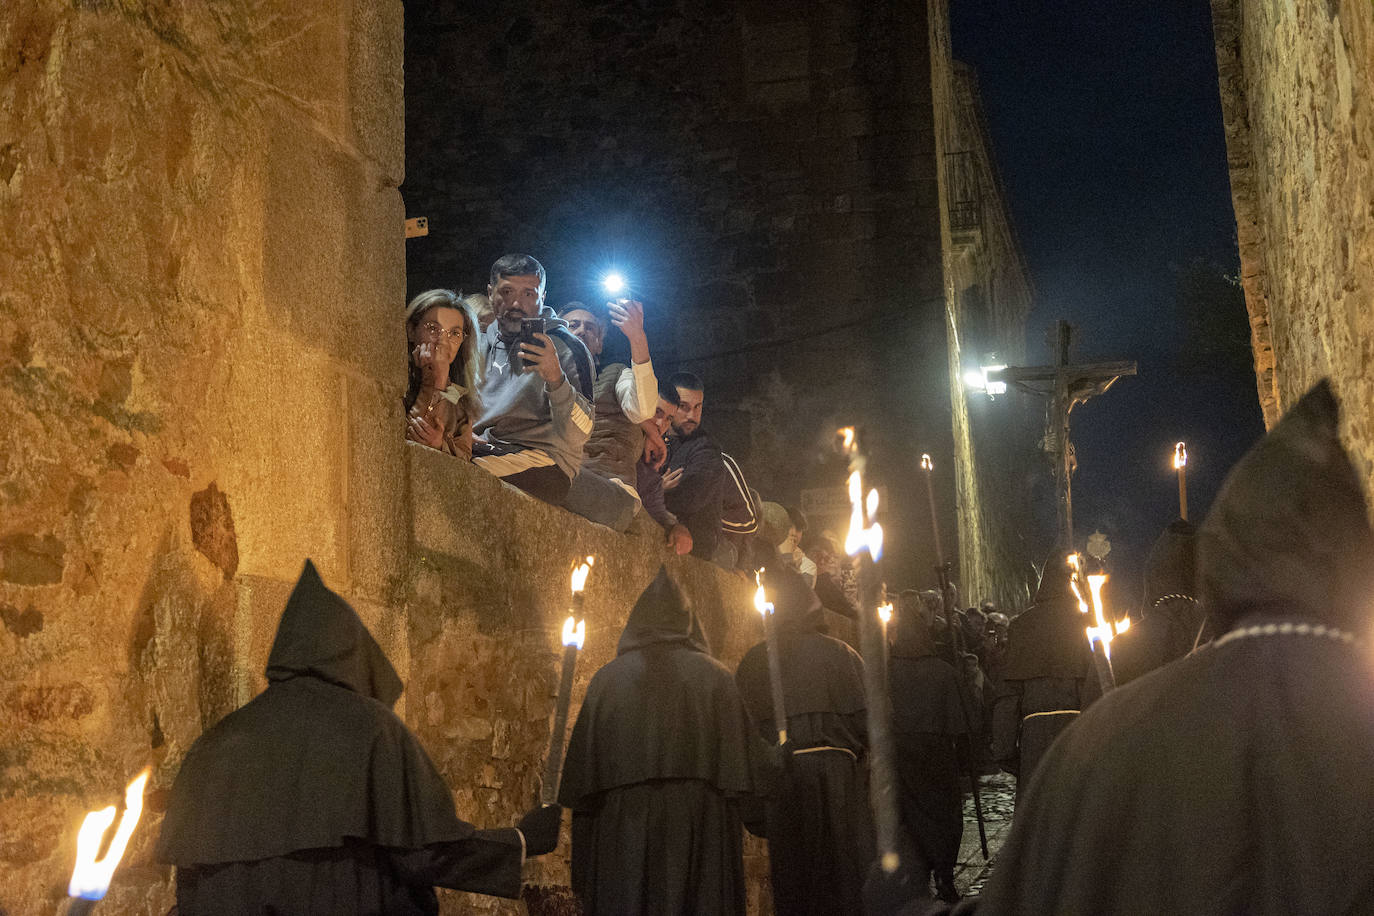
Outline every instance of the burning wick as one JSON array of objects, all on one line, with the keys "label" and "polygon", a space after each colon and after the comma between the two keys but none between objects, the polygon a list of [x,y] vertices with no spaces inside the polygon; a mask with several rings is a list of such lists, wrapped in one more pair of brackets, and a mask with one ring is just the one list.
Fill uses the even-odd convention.
[{"label": "burning wick", "polygon": [[145,788],[151,773],[151,768],[146,768],[126,786],[124,810],[104,857],[97,858],[104,836],[116,817],[116,807],[112,805],[100,810],[88,812],[80,828],[77,839],[76,861],[68,889],[68,896],[74,899],[68,909],[68,913],[84,913],[90,911],[95,902],[103,898],[141,816]]},{"label": "burning wick", "polygon": [[755,608],[759,611],[764,624],[770,683],[770,689],[779,746],[783,746],[787,739],[787,719],[785,709],[780,657],[779,640],[774,605],[767,600],[766,592],[761,580],[761,575],[764,569],[760,568],[756,573],[756,581],[757,587],[754,600]]},{"label": "burning wick", "polygon": [[885,627],[890,622],[893,612],[893,605],[890,603],[879,606],[877,612],[879,618]]},{"label": "burning wick", "polygon": [[564,650],[560,680],[556,698],[554,719],[541,787],[540,801],[544,804],[554,804],[557,798],[565,749],[565,738],[577,657],[585,642],[586,620],[580,618],[583,606],[583,593],[590,570],[595,561],[591,555],[571,573],[572,608],[562,628],[562,642]]}]

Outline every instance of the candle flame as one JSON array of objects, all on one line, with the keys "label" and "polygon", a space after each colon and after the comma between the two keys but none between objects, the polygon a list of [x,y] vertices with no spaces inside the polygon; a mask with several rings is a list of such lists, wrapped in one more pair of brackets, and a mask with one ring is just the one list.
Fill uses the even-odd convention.
[{"label": "candle flame", "polygon": [[576,621],[571,614],[565,621],[562,632],[562,645],[567,646],[574,646],[580,651],[585,643],[586,625],[585,619]]},{"label": "candle flame", "polygon": [[878,615],[883,624],[889,623],[893,613],[893,606],[890,602],[877,607]]},{"label": "candle flame", "polygon": [[1183,468],[1187,465],[1187,454],[1185,442],[1180,441],[1176,443],[1173,461],[1173,466],[1175,470],[1179,470]]},{"label": "candle flame", "polygon": [[850,525],[845,542],[846,553],[851,556],[856,556],[865,548],[876,563],[881,557],[883,542],[882,527],[877,523],[865,524],[865,507],[867,507],[867,516],[871,517],[876,511],[879,499],[877,490],[870,490],[866,500],[862,496],[862,484],[860,474],[856,471],[850,474],[848,483],[851,506],[851,516]]},{"label": "candle flame", "polygon": [[68,890],[68,896],[92,900],[101,900],[106,892],[140,818],[143,806],[144,791],[152,769],[146,767],[126,788],[124,810],[104,858],[97,859],[100,847],[107,830],[115,821],[116,809],[113,805],[87,814],[78,833],[76,862]]},{"label": "candle flame", "polygon": [[591,568],[594,564],[595,560],[593,556],[587,556],[586,561],[581,564],[572,572],[571,579],[571,589],[574,594],[582,592]]},{"label": "candle flame", "polygon": [[756,579],[757,589],[755,593],[754,602],[755,607],[761,615],[766,615],[774,612],[774,605],[767,601],[766,592],[761,580],[761,575],[765,568],[760,568],[756,573]]},{"label": "candle flame", "polygon": [[1095,615],[1096,625],[1085,629],[1090,642],[1097,640],[1102,643],[1107,654],[1110,658],[1110,645],[1114,636],[1126,631],[1130,627],[1129,617],[1115,624],[1108,619],[1104,601],[1102,597],[1102,589],[1108,578],[1105,574],[1088,575],[1088,582]]},{"label": "candle flame", "polygon": [[933,460],[929,454],[922,454],[921,459],[921,468],[924,470],[929,471],[933,470]]},{"label": "candle flame", "polygon": [[1070,553],[1067,558],[1067,565],[1071,568],[1070,586],[1076,599],[1080,613],[1088,613],[1090,609],[1088,604],[1084,599],[1080,587],[1081,562],[1077,553]]}]

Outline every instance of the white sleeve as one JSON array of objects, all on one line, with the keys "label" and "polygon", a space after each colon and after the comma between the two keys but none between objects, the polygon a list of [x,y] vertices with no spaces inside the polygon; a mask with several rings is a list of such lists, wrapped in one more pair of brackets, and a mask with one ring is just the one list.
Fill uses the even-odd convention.
[{"label": "white sleeve", "polygon": [[626,416],[632,423],[639,424],[653,417],[657,409],[658,393],[658,385],[651,361],[647,361],[622,370],[616,382],[616,390],[617,398]]}]

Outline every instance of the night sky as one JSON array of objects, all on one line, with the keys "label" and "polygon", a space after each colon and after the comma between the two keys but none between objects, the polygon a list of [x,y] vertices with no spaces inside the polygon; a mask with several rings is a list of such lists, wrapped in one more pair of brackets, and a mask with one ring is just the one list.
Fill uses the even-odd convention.
[{"label": "night sky", "polygon": [[[1239,274],[1209,7],[1205,0],[1125,0],[1068,4],[1053,0],[953,0],[951,7],[954,54],[978,72],[986,116],[1012,212],[1036,287],[1036,305],[1027,328],[1028,362],[1038,365],[1051,361],[1047,331],[1061,317],[1077,326],[1076,362],[1136,358],[1140,372],[1072,413],[1079,468],[1074,478],[1076,531],[1081,539],[1098,528],[1110,536],[1116,601],[1133,605],[1139,598],[1139,575],[1150,543],[1177,512],[1177,492],[1170,461],[1176,439],[1189,443],[1189,518],[1200,521],[1226,471],[1263,432],[1253,372],[1249,369],[1248,330],[1241,291],[1223,278]],[[1041,546],[1053,531],[1053,502],[1043,499],[1037,508],[1042,521]],[[1210,277],[1203,295],[1179,296],[1185,277]]]}]

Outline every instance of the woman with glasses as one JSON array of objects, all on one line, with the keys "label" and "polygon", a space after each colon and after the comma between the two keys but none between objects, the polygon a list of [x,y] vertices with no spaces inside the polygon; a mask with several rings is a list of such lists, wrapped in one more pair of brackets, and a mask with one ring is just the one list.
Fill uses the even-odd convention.
[{"label": "woman with glasses", "polygon": [[418,294],[406,308],[406,325],[409,354],[408,385],[403,403],[407,413],[406,439],[470,460],[472,452],[472,421],[478,414],[479,362],[475,354],[477,331],[476,320],[469,306],[454,291],[437,289]]}]

